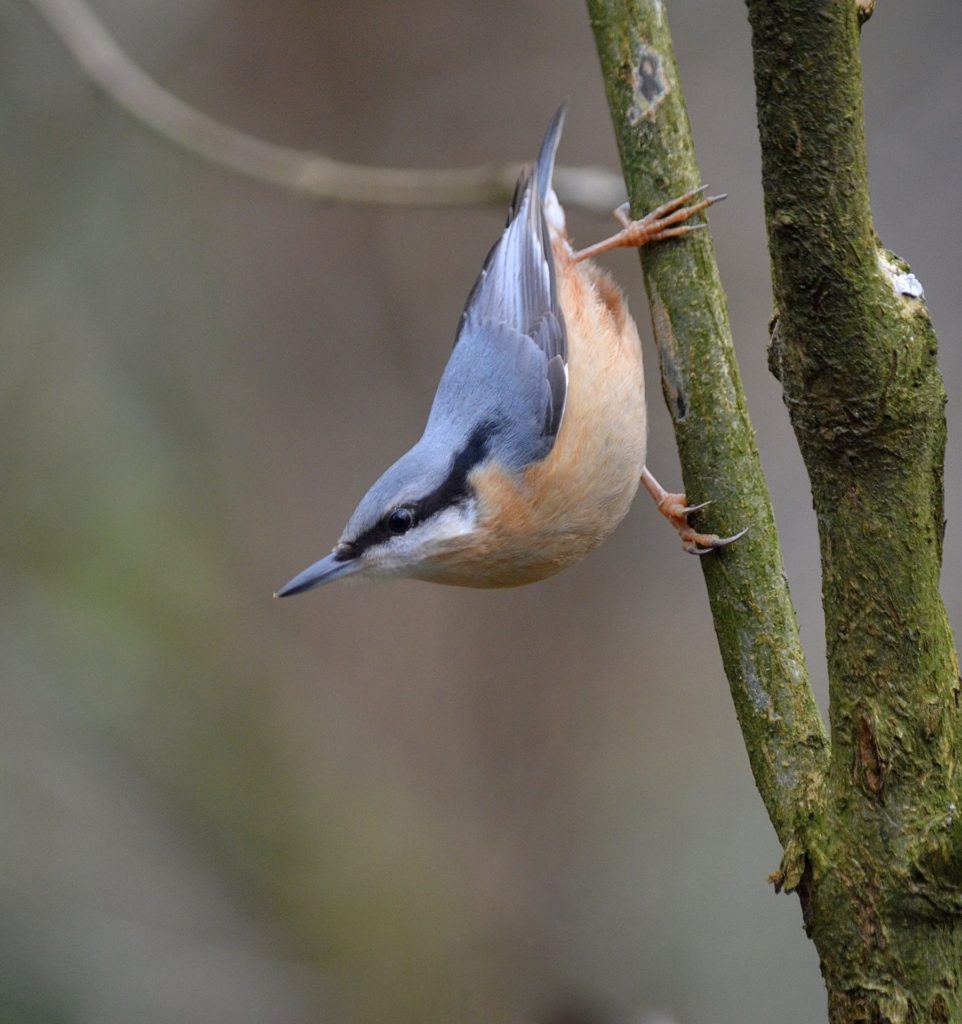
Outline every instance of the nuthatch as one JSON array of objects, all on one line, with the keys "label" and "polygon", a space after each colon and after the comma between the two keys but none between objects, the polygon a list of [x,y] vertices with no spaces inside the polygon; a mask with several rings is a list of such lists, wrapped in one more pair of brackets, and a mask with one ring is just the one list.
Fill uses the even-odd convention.
[{"label": "nuthatch", "polygon": [[553,167],[565,115],[564,105],[549,126],[536,165],[521,174],[503,234],[489,253],[462,313],[454,349],[444,371],[421,439],[381,476],[360,502],[333,551],[288,582],[276,596],[290,596],[350,575],[368,578],[407,577],[460,586],[507,587],[539,581],[580,560],[610,534],[626,514],[641,480],[681,535],[686,550],[700,555],[738,539],[699,534],[688,524],[688,514],[704,506],[686,507],[684,495],[668,494],[646,470],[646,412],[640,339],[619,287],[588,258],[623,245],[633,247],[683,235],[705,225],[684,223],[721,197],[703,197],[703,188],[680,196],[637,221],[630,221],[626,206],[615,212],[624,230],[592,247],[576,252],[569,243],[563,211],[552,188]]}]

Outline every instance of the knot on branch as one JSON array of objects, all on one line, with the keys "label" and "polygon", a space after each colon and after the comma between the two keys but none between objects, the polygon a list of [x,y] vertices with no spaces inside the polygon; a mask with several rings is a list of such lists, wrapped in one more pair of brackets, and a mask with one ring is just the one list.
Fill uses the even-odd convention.
[{"label": "knot on branch", "polygon": [[782,360],[783,356],[781,335],[779,323],[779,315],[775,311],[768,325],[769,332],[768,365],[769,370],[778,381],[782,382]]},{"label": "knot on branch", "polygon": [[768,880],[773,886],[776,894],[783,892],[787,894],[794,892],[801,887],[803,879],[810,870],[808,857],[800,842],[796,839],[791,839],[783,854],[779,868],[768,876]]},{"label": "knot on branch", "polygon": [[924,896],[929,903],[946,912],[957,914],[962,910],[962,816],[959,805],[952,800],[946,804],[944,812],[932,818],[924,829],[911,858],[911,872],[914,894]]},{"label": "knot on branch", "polygon": [[685,376],[679,364],[678,342],[672,324],[670,314],[655,285],[650,286],[652,323],[655,339],[660,358],[663,393],[675,424],[684,422],[688,414],[689,405],[686,389]]},{"label": "knot on branch", "polygon": [[887,767],[880,754],[879,749],[875,719],[868,711],[862,710],[855,717],[855,740],[854,744],[855,758],[854,772],[856,780],[873,799],[882,802]]}]

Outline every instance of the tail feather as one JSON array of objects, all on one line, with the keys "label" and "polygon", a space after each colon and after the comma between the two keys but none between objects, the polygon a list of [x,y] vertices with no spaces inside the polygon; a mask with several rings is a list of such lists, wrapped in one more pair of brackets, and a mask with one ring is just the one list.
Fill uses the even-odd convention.
[{"label": "tail feather", "polygon": [[[489,253],[467,301],[458,334],[472,315],[477,320],[487,318],[496,320],[529,337],[551,358],[559,354],[563,363],[566,359],[566,337],[563,317],[559,304],[551,234],[564,227],[564,217],[551,186],[555,156],[562,132],[567,106],[565,102],[556,112],[544,137],[536,164],[526,166],[519,177],[504,231]],[[550,329],[540,326],[547,317],[551,322]]]},{"label": "tail feather", "polygon": [[536,177],[538,190],[542,199],[546,198],[550,193],[556,153],[559,145],[564,125],[568,101],[564,101],[555,114],[547,130],[538,155],[536,166]]}]

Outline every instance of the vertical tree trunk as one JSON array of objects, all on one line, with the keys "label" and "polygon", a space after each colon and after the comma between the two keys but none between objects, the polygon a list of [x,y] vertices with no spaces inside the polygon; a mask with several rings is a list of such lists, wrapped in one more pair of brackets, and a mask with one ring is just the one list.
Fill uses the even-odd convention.
[{"label": "vertical tree trunk", "polygon": [[[939,591],[945,427],[936,343],[918,283],[904,263],[880,247],[872,227],[865,164],[858,32],[872,5],[851,0],[749,0],[767,217],[776,307],[771,356],[810,476],[820,535],[830,681],[831,756],[807,684],[787,591],[776,579],[781,561],[730,348],[730,334],[710,249],[684,243],[641,256],[660,353],[665,394],[676,428],[686,485],[699,498],[720,495],[744,516],[753,507],[751,541],[705,562],[716,629],[756,782],[785,851],[775,888],[799,891],[807,931],[818,948],[833,1022],[962,1021],[962,827],[959,779],[962,724],[958,662]],[[629,192],[636,213],[697,183],[691,141],[662,0],[588,0]]]},{"label": "vertical tree trunk", "polygon": [[766,211],[777,317],[771,356],[811,480],[819,527],[829,667],[832,750],[824,834],[813,863],[813,885],[805,921],[820,954],[834,1021],[962,1020],[962,893],[938,866],[949,867],[951,832],[959,800],[960,686],[955,650],[939,592],[943,524],[944,392],[936,361],[936,341],[917,280],[876,240],[869,202],[864,142],[858,8],[855,1],[749,0]]}]

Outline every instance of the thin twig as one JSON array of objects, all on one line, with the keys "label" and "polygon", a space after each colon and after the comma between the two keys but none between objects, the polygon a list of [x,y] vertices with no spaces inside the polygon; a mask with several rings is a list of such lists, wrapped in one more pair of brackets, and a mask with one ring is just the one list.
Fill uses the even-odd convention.
[{"label": "thin twig", "polygon": [[[516,164],[449,170],[384,168],[340,162],[320,154],[278,145],[233,129],[200,112],[163,89],[124,53],[112,36],[82,0],[27,0],[81,67],[83,73],[114,102],[142,124],[187,151],[223,168],[322,201],[380,205],[437,207],[454,206],[501,205],[510,200],[521,165]],[[558,168],[555,179],[560,198],[568,205],[607,215],[624,200],[624,185],[619,177],[599,168]]]}]

